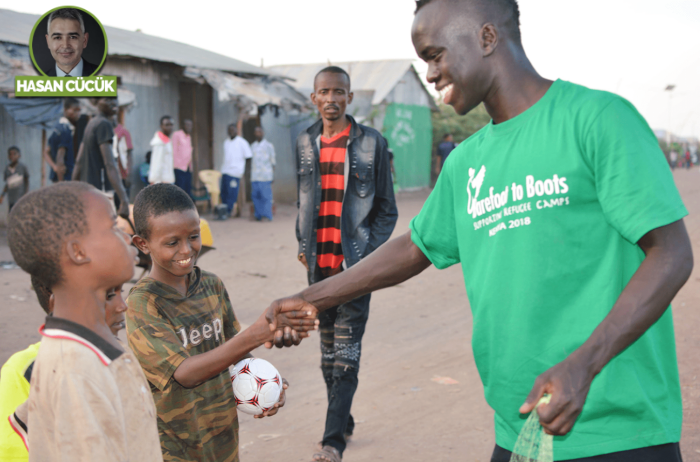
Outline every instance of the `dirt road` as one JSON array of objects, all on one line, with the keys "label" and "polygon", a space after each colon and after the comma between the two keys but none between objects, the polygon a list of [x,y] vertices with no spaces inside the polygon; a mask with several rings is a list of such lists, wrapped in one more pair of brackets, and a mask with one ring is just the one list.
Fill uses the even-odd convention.
[{"label": "dirt road", "polygon": [[[470,343],[472,323],[460,267],[456,266],[443,271],[431,268],[407,283],[373,294],[371,314],[364,340],[359,387],[353,406],[357,427],[343,459],[348,462],[373,461],[488,461],[494,444],[493,414],[483,399],[483,389],[474,364]],[[295,259],[297,248],[294,232],[295,209],[281,205],[273,223],[251,222],[243,218],[222,223],[211,222],[217,250],[200,259],[200,266],[219,275],[227,286],[237,314],[244,324],[251,324],[273,299],[296,292],[306,285],[304,270]],[[284,461],[308,461],[322,435],[325,417],[325,389],[319,367],[318,334],[314,335],[293,350],[257,350],[255,354],[271,361],[290,382],[287,405],[276,417],[259,421],[240,414],[241,459],[245,462]],[[696,264],[695,272],[673,303],[684,405],[683,454],[685,462],[700,461],[700,264]],[[0,326],[0,361],[4,362],[12,353],[39,339],[37,328],[42,322],[42,313],[30,288],[29,277],[20,270],[0,270],[0,295],[2,315]],[[700,256],[700,173],[697,168],[691,171],[675,171],[675,178],[691,214],[686,220],[696,256]],[[423,192],[399,195],[400,217],[395,234],[405,233],[410,219],[419,211],[427,195]],[[4,236],[0,236],[0,261],[11,260]],[[448,377],[458,383],[447,385],[435,380]]]}]

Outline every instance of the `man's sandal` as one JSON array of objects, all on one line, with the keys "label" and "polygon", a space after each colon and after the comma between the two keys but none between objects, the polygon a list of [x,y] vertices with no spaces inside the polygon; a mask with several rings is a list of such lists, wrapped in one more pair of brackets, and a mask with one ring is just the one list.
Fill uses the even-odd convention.
[{"label": "man's sandal", "polygon": [[[350,442],[352,438],[352,433],[348,434],[344,434],[344,437],[346,444]],[[323,447],[323,441],[319,441],[316,446],[317,450],[321,451]]]},{"label": "man's sandal", "polygon": [[341,462],[342,458],[339,451],[335,448],[331,446],[324,446],[319,452],[314,454],[312,461],[317,462]]}]

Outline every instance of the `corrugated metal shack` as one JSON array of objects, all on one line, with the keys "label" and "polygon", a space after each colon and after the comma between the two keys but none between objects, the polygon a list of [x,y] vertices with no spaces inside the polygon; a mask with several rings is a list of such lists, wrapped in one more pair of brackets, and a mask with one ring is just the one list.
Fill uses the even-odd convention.
[{"label": "corrugated metal shack", "polygon": [[396,182],[399,189],[417,189],[429,186],[432,142],[432,126],[430,111],[438,111],[436,103],[421,81],[410,60],[384,60],[378,61],[339,62],[312,64],[299,64],[271,66],[270,69],[294,80],[290,82],[301,94],[310,95],[313,91],[313,80],[318,71],[331,64],[345,69],[351,77],[351,90],[354,94],[354,99],[347,112],[355,117],[360,122],[378,129],[388,140],[395,157]]},{"label": "corrugated metal shack", "polygon": [[[308,118],[309,101],[275,72],[189,45],[141,33],[105,26],[109,45],[108,58],[100,74],[120,76],[123,88],[133,93],[135,101],[123,117],[123,123],[131,133],[134,146],[134,169],[132,173],[132,199],[142,186],[137,170],[150,148],[149,143],[159,126],[159,118],[164,115],[172,115],[177,129],[185,118],[194,120],[193,143],[196,169],[220,168],[223,156],[223,144],[228,124],[235,123],[242,108],[254,116],[244,125],[244,136],[252,138],[253,127],[259,123],[266,130],[266,136],[276,147],[278,159],[274,188],[275,200],[292,203],[296,198],[296,180],[292,146],[294,136],[289,119]],[[39,16],[0,9],[0,88],[0,93],[12,96],[15,75],[36,75],[27,51],[31,31]],[[35,189],[41,186],[41,157],[42,129],[19,125],[0,104],[0,155],[0,169],[4,170],[7,163],[6,148],[14,144],[22,149],[22,161],[28,166],[31,175],[30,188]],[[5,222],[7,209],[4,205],[0,210],[0,225]]]}]

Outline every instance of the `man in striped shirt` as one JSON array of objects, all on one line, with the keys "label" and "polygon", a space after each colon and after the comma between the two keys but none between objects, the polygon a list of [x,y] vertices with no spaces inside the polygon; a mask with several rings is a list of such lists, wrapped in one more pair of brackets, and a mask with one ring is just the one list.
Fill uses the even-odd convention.
[{"label": "man in striped shirt", "polygon": [[[306,267],[310,285],[332,276],[355,264],[385,242],[393,231],[398,215],[395,203],[387,143],[375,129],[358,124],[345,112],[353,97],[350,87],[350,77],[343,69],[331,66],[320,71],[315,78],[312,101],[317,107],[322,118],[299,136],[296,147],[298,174],[299,214],[297,222],[297,237],[299,241],[299,260]],[[365,295],[327,311],[319,316],[321,337],[322,369],[329,400],[323,439],[313,460],[331,462],[340,461],[348,438],[353,433],[354,423],[350,410],[357,383],[362,339],[369,312],[370,295]]]}]

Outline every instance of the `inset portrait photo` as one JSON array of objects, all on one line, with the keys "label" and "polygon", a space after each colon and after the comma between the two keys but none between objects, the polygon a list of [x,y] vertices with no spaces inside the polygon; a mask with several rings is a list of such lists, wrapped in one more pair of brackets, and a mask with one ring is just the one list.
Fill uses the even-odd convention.
[{"label": "inset portrait photo", "polygon": [[86,10],[74,7],[58,7],[44,14],[35,25],[30,36],[30,55],[37,70],[40,74],[50,77],[86,77],[96,75],[104,63],[107,55],[107,38],[103,27],[99,20]]}]

